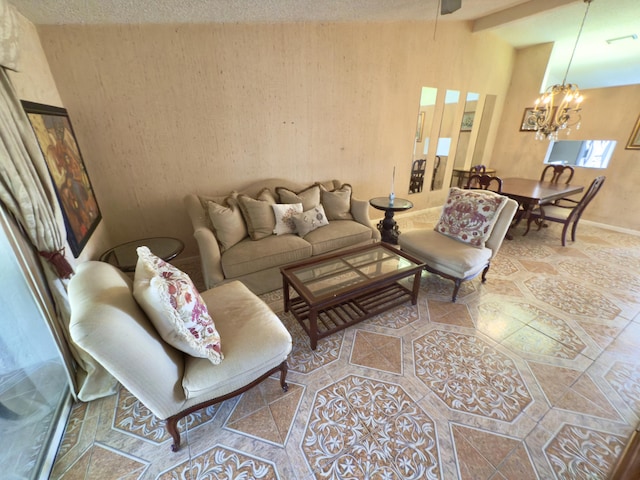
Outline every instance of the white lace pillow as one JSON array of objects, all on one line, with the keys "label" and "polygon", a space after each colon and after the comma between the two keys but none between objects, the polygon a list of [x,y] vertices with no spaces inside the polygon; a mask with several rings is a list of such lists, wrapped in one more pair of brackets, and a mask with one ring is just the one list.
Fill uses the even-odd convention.
[{"label": "white lace pillow", "polygon": [[297,233],[300,237],[304,237],[310,232],[329,223],[322,205],[320,204],[314,208],[293,216],[293,220],[296,226]]},{"label": "white lace pillow", "polygon": [[220,337],[204,302],[188,275],[153,254],[147,246],[137,247],[138,259],[135,272],[133,295],[147,315],[162,338],[169,344],[177,349],[195,357],[207,358],[214,364],[219,364],[224,357],[221,350]]},{"label": "white lace pillow", "polygon": [[294,204],[271,204],[274,212],[276,224],[273,233],[277,235],[292,233],[296,233],[296,227],[293,218],[294,215],[303,212],[302,203],[298,203]]}]

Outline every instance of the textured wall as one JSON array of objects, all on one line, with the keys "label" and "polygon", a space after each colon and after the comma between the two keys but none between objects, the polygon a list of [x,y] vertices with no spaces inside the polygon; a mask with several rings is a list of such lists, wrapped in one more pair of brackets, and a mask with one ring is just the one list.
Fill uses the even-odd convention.
[{"label": "textured wall", "polygon": [[[640,231],[640,197],[636,186],[640,184],[640,150],[626,150],[625,147],[640,112],[640,85],[584,90],[582,125],[578,131],[574,128],[568,137],[561,133],[559,139],[582,140],[594,139],[601,140],[617,140],[617,145],[608,167],[604,169],[577,168],[572,183],[588,186],[596,176],[605,175],[607,179],[602,189],[585,212],[583,218],[597,222]],[[549,144],[548,140],[536,141],[534,133],[519,131],[525,106],[532,106],[537,97],[551,45],[543,45],[520,50],[517,53],[511,85],[500,125],[500,134],[496,141],[491,164],[503,177],[518,176],[537,178],[540,174]]]},{"label": "textured wall", "polygon": [[[63,101],[72,118],[109,233],[115,243],[152,235],[173,235],[187,242],[187,253],[195,253],[195,243],[181,198],[189,192],[223,193],[259,178],[286,177],[303,183],[335,177],[352,183],[357,197],[366,198],[388,193],[392,168],[396,165],[396,184],[408,189],[416,117],[422,85],[492,94],[503,98],[510,78],[513,49],[490,34],[470,34],[467,24],[440,23],[434,42],[433,23],[128,26],[51,26],[39,28],[40,37]],[[440,204],[444,195],[425,192],[411,197],[417,208]]]}]

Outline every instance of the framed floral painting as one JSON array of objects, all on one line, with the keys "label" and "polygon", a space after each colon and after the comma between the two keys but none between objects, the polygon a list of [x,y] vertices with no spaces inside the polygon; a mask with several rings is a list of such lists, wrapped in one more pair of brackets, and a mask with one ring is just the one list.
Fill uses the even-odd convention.
[{"label": "framed floral painting", "polygon": [[47,165],[64,218],[68,242],[74,257],[78,256],[99,223],[101,215],[93,189],[66,109],[25,101],[21,102],[30,122]]}]

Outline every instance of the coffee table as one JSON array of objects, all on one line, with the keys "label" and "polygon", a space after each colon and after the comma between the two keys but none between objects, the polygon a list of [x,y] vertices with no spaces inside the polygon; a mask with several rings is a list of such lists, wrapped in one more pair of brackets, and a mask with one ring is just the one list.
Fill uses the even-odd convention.
[{"label": "coffee table", "polygon": [[[318,340],[410,300],[413,305],[417,303],[421,272],[425,266],[421,261],[385,243],[376,243],[293,263],[281,268],[281,273],[283,278],[284,312],[291,311],[309,337],[311,349],[316,350]],[[402,283],[412,282],[398,282],[411,276],[415,277],[410,288]],[[294,298],[290,296],[290,287],[298,294]]]}]

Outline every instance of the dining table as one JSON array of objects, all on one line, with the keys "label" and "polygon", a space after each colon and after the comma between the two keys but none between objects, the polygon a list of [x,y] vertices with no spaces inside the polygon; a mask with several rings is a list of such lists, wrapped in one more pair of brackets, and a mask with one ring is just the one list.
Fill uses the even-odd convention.
[{"label": "dining table", "polygon": [[547,204],[559,199],[578,194],[584,190],[584,186],[560,183],[555,183],[531,179],[514,177],[502,179],[501,195],[509,197],[518,202],[521,207],[514,221],[513,227],[517,226],[522,220],[529,218],[531,211],[537,206]]}]

